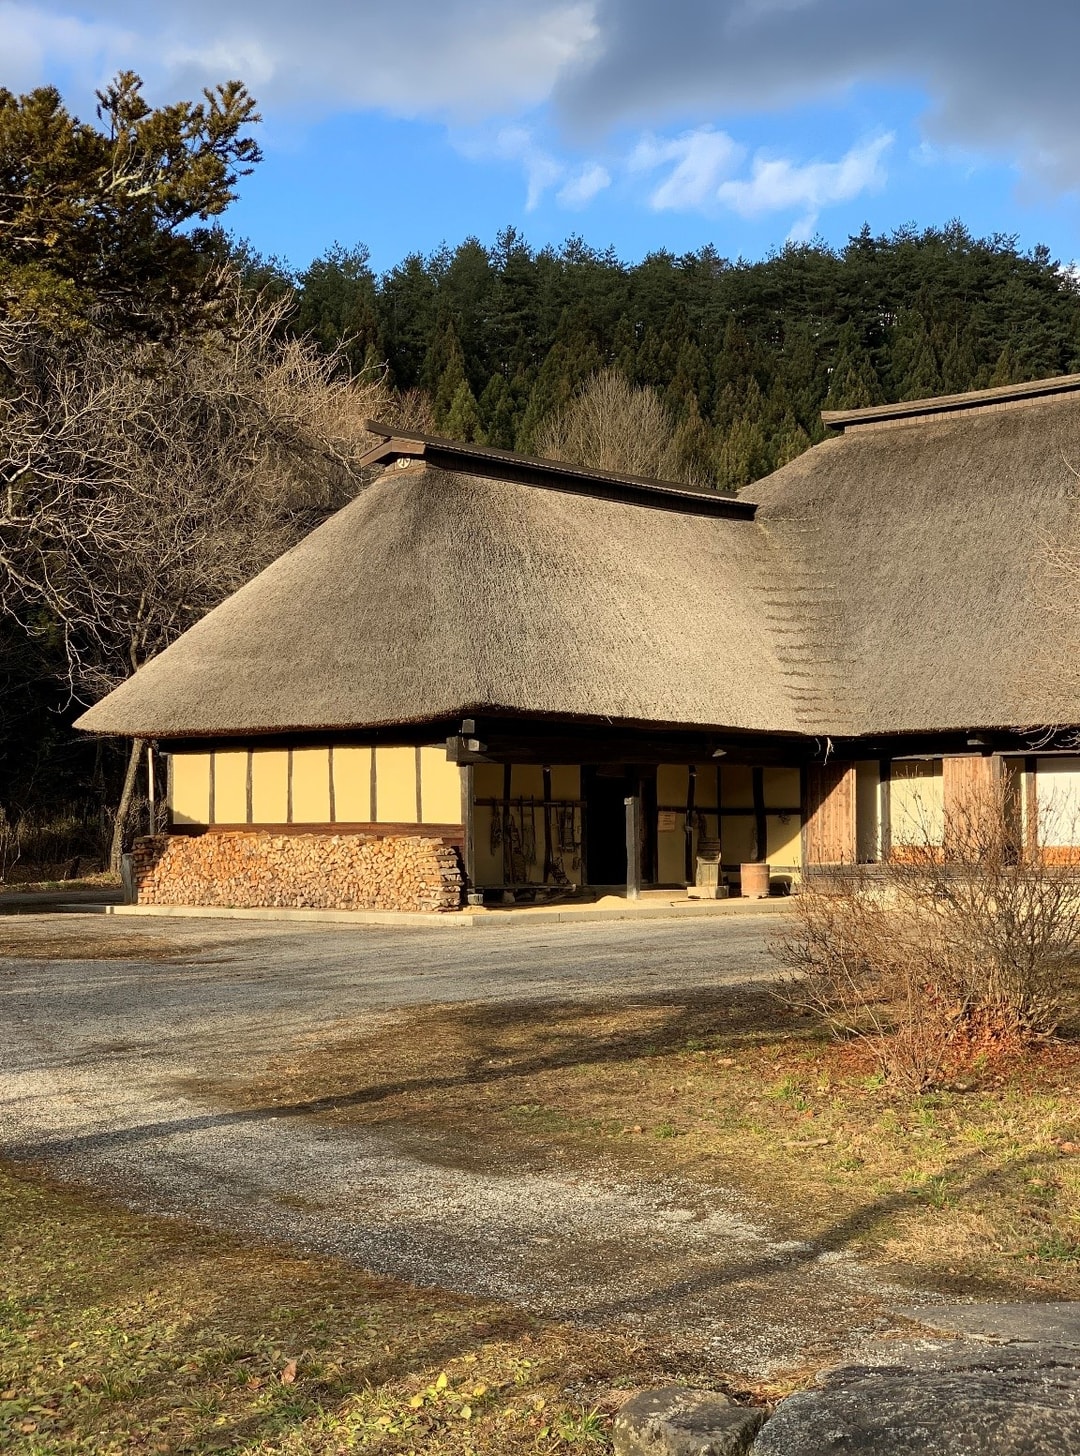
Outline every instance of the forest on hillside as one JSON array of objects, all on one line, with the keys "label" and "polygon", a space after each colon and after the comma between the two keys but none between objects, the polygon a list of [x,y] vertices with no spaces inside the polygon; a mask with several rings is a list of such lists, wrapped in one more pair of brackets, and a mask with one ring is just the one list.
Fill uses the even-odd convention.
[{"label": "forest on hillside", "polygon": [[363,246],[334,248],[295,275],[240,248],[235,252],[249,284],[294,295],[287,327],[340,352],[344,366],[357,373],[385,371],[392,386],[429,395],[436,430],[456,438],[530,453],[545,422],[599,370],[612,368],[634,385],[656,389],[671,417],[684,470],[723,490],[737,489],[784,463],[824,436],[819,412],[1030,380],[1080,369],[1080,284],[1042,248],[1022,253],[1011,236],[976,238],[955,221],[947,226],[873,236],[867,227],[839,250],[822,244],[790,245],[763,261],[727,260],[711,247],[679,257],[661,250],[634,264],[573,238],[560,249],[534,250],[510,227],[489,248],[474,238],[426,257],[414,253],[378,277]]},{"label": "forest on hillside", "polygon": [[[70,728],[81,708],[124,680],[217,603],[346,502],[364,485],[367,417],[505,448],[585,460],[612,399],[624,412],[614,453],[588,462],[736,490],[823,439],[821,408],[860,406],[1080,370],[1080,282],[1042,247],[1025,253],[1011,236],[973,237],[961,224],[875,236],[866,228],[842,247],[791,244],[763,261],[729,260],[712,248],[680,256],[660,249],[633,263],[578,239],[537,251],[512,227],[487,246],[473,237],[376,273],[364,245],[337,246],[296,271],[234,239],[219,221],[260,159],[255,101],[238,80],[205,91],[201,99],[150,107],[138,76],[126,71],[99,93],[95,122],[74,116],[54,87],[0,98],[0,882],[19,860],[71,865],[117,855],[148,814],[140,799],[142,745],[90,740]],[[604,390],[602,410],[583,406]],[[649,431],[650,450],[630,456]]]}]

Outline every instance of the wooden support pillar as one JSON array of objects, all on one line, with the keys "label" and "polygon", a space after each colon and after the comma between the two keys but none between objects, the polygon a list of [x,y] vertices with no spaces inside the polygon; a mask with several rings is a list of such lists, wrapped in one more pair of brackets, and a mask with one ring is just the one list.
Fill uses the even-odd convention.
[{"label": "wooden support pillar", "polygon": [[472,764],[461,766],[462,818],[464,829],[463,867],[465,881],[465,892],[475,891],[475,770]]},{"label": "wooden support pillar", "polygon": [[1039,837],[1039,815],[1037,785],[1036,758],[1028,756],[1023,761],[1023,810],[1024,852],[1032,861],[1038,857],[1040,844]]},{"label": "wooden support pillar", "polygon": [[634,900],[640,897],[641,883],[641,850],[643,817],[641,795],[636,795],[625,797],[627,875],[626,892],[628,900]]},{"label": "wooden support pillar", "polygon": [[752,860],[762,864],[768,860],[767,843],[767,821],[764,790],[764,769],[756,765],[752,770],[752,790],[754,813],[754,839]]},{"label": "wooden support pillar", "polygon": [[684,871],[687,884],[691,885],[695,882],[696,872],[696,864],[694,850],[694,819],[696,804],[696,766],[689,765],[687,777],[687,799],[684,825],[685,837]]}]

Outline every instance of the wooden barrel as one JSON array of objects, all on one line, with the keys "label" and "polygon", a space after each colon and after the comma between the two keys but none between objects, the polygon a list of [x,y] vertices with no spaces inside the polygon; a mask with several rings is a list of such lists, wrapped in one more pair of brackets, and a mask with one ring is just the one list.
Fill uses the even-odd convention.
[{"label": "wooden barrel", "polygon": [[770,896],[770,865],[766,863],[745,863],[740,866],[740,889],[742,898],[762,899]]}]

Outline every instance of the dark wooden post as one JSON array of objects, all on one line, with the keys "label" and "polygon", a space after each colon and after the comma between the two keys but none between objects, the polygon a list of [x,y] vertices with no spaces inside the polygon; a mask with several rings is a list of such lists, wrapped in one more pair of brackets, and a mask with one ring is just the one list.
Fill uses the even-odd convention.
[{"label": "dark wooden post", "polygon": [[475,873],[475,791],[474,786],[475,772],[472,763],[461,767],[462,803],[462,815],[464,831],[463,856],[463,864],[466,896],[476,892]]},{"label": "dark wooden post", "polygon": [[641,857],[642,801],[639,794],[624,798],[626,821],[627,881],[626,889],[627,900],[639,899],[641,886]]},{"label": "dark wooden post", "polygon": [[764,788],[763,767],[752,767],[752,790],[754,813],[754,837],[752,858],[754,862],[763,863],[767,860],[767,821]]}]

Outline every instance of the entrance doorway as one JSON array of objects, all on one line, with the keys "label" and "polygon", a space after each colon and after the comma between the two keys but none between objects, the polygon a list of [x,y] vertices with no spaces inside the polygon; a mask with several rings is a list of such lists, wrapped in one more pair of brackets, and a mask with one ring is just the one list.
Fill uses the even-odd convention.
[{"label": "entrance doorway", "polygon": [[588,884],[598,886],[625,886],[627,877],[625,798],[636,791],[636,782],[623,770],[589,768],[584,771],[586,855],[586,875]]}]

